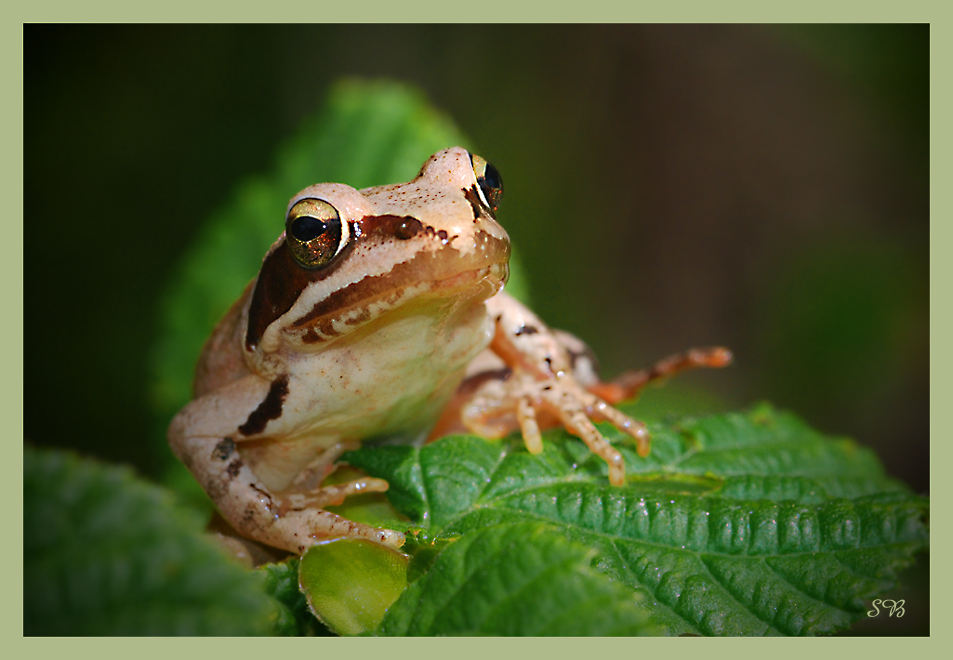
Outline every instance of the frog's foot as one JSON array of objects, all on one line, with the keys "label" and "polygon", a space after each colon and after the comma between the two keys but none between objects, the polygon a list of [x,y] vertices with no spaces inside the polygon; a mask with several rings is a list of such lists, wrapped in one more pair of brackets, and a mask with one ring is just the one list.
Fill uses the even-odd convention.
[{"label": "frog's foot", "polygon": [[635,439],[639,455],[647,456],[650,448],[648,431],[642,423],[627,416],[581,386],[567,373],[551,379],[540,380],[527,373],[514,372],[506,381],[488,381],[462,409],[462,421],[473,432],[488,437],[502,437],[514,427],[514,419],[521,431],[529,453],[538,454],[542,451],[541,423],[549,427],[548,419],[553,418],[571,433],[581,438],[591,451],[606,461],[609,467],[609,481],[614,485],[623,485],[625,481],[625,469],[622,454],[608,443],[594,425],[592,419],[608,421]]},{"label": "frog's foot", "polygon": [[625,372],[610,382],[599,382],[591,385],[587,388],[602,399],[613,404],[636,397],[644,387],[656,381],[670,377],[682,371],[697,368],[720,368],[729,365],[733,358],[731,351],[723,347],[708,347],[706,348],[696,348],[664,358],[653,365],[642,370]]},{"label": "frog's foot", "polygon": [[375,542],[396,548],[401,547],[405,540],[405,535],[398,531],[374,527],[363,523],[359,523],[322,509],[306,509],[302,511],[292,511],[280,518],[284,530],[291,533],[292,538],[297,542],[292,551],[301,554],[310,546],[325,540],[336,538],[361,539]]},{"label": "frog's foot", "polygon": [[291,511],[304,510],[310,508],[322,509],[328,505],[341,505],[347,497],[365,493],[382,493],[387,491],[389,486],[388,482],[382,479],[365,477],[343,483],[323,486],[306,492],[283,492],[279,494],[281,501],[279,511],[282,516]]},{"label": "frog's foot", "polygon": [[[355,450],[360,447],[360,442],[341,442],[326,448],[322,451],[304,468],[300,470],[288,488],[288,492],[306,492],[318,489],[321,485],[336,469],[340,458],[345,452]],[[243,448],[244,455],[248,456],[247,448]],[[339,502],[328,501],[327,503],[339,503]],[[342,499],[347,496],[343,494]]]},{"label": "frog's foot", "polygon": [[[346,497],[360,493],[383,492],[389,488],[385,480],[368,477],[333,485],[323,486],[305,493],[292,493],[270,494],[253,483],[249,484],[258,497],[258,504],[264,505],[264,510],[256,508],[253,513],[260,514],[250,518],[252,508],[246,507],[239,527],[234,516],[234,511],[226,511],[220,501],[219,507],[224,515],[243,533],[257,540],[301,554],[311,545],[333,538],[345,538],[369,540],[397,548],[404,544],[405,537],[403,533],[352,521],[340,515],[327,511],[323,507],[342,503]],[[249,479],[256,478],[249,472]]]}]

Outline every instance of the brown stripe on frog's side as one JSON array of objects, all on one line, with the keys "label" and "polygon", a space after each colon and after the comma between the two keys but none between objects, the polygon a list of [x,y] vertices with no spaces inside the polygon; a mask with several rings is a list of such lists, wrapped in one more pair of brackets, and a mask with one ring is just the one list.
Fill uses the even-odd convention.
[{"label": "brown stripe on frog's side", "polygon": [[238,429],[242,434],[249,437],[261,433],[269,421],[281,416],[284,401],[289,391],[289,376],[284,374],[272,382],[266,397]]},{"label": "brown stripe on frog's side", "polygon": [[408,216],[383,215],[365,218],[357,223],[352,234],[353,238],[327,266],[313,269],[304,268],[294,258],[283,239],[264,259],[250,304],[245,341],[246,351],[254,350],[268,326],[290,309],[308,284],[325,279],[337,270],[357,244],[367,241],[369,236],[386,231],[389,237],[405,240],[416,235],[423,226],[418,219]]}]

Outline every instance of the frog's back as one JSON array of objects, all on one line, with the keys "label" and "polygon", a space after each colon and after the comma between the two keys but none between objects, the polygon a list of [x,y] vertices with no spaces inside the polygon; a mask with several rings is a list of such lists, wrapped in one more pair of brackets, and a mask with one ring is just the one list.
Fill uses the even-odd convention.
[{"label": "frog's back", "polygon": [[216,326],[215,330],[206,341],[196,367],[193,383],[193,396],[197,398],[205,394],[219,389],[250,374],[242,350],[245,325],[243,311],[254,281],[246,287],[245,292],[232,306]]}]

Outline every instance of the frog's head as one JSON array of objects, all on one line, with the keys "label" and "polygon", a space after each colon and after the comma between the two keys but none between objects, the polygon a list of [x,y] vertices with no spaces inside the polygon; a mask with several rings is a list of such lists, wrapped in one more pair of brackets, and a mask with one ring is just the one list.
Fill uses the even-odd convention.
[{"label": "frog's head", "polygon": [[411,182],[357,190],[343,184],[316,184],[295,195],[289,203],[284,232],[265,257],[249,306],[245,349],[273,350],[287,332],[302,346],[330,341],[413,301],[481,302],[501,289],[508,275],[509,238],[494,217],[504,188],[498,171],[483,159],[457,146],[431,156]]}]

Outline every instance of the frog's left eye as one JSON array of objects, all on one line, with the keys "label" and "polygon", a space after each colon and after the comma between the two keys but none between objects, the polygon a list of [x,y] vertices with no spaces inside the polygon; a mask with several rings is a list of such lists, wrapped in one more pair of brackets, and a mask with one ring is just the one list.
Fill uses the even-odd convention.
[{"label": "frog's left eye", "polygon": [[296,261],[302,266],[308,268],[318,268],[326,265],[340,252],[350,239],[350,228],[348,223],[342,221],[338,212],[331,204],[317,198],[307,198],[299,201],[291,208],[286,219],[286,241]]},{"label": "frog's left eye", "polygon": [[471,161],[472,165],[483,201],[495,217],[503,193],[503,185],[502,178],[496,167],[476,154],[471,154]]}]

